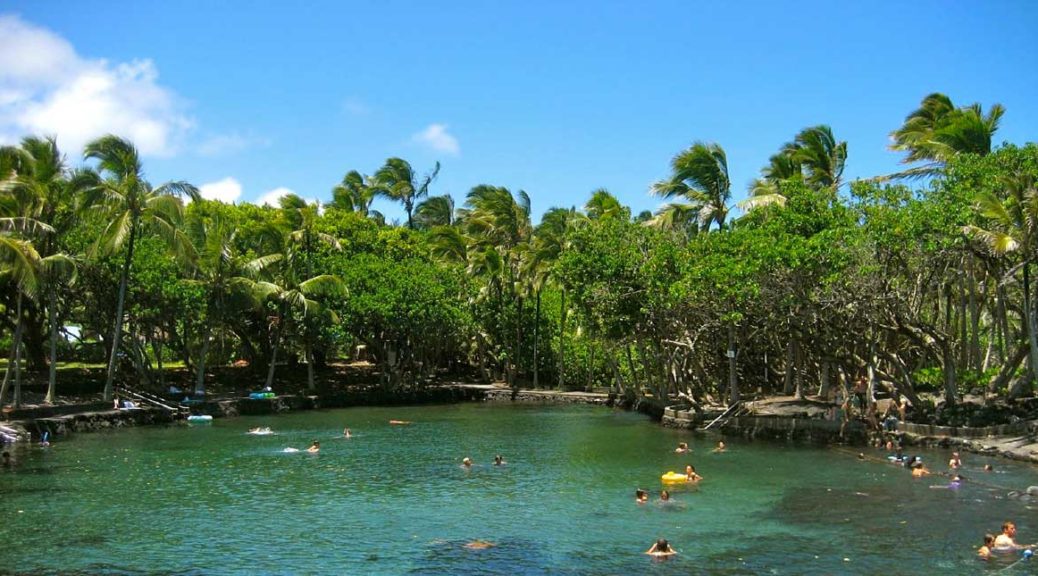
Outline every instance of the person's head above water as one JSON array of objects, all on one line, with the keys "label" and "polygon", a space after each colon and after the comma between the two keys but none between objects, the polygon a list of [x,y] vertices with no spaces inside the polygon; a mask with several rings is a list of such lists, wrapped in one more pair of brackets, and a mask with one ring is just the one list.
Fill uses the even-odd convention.
[{"label": "person's head above water", "polygon": [[472,460],[468,457],[464,457],[462,461],[462,465],[468,467],[472,465]]}]

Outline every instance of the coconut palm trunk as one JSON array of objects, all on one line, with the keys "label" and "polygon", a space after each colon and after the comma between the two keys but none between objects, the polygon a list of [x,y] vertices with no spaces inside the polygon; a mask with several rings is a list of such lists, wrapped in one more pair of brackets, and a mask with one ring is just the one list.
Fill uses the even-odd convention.
[{"label": "coconut palm trunk", "polygon": [[123,325],[123,317],[125,298],[137,233],[137,226],[134,222],[131,226],[123,268],[121,273],[117,304],[117,308],[113,331],[113,339],[110,354],[104,391],[104,401],[111,401],[113,394],[113,384],[117,358]]},{"label": "coconut palm trunk", "polygon": [[57,303],[57,298],[56,291],[51,287],[48,291],[48,319],[50,332],[49,361],[48,388],[44,403],[53,403],[56,397],[57,332],[57,315],[56,311]]}]

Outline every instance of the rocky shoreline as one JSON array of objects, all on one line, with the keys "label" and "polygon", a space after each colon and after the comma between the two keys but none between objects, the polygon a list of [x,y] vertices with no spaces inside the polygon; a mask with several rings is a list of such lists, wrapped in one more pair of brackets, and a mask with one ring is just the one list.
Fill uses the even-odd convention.
[{"label": "rocky shoreline", "polygon": [[[92,404],[68,407],[41,407],[8,414],[12,419],[0,425],[0,431],[21,441],[39,440],[45,432],[52,438],[69,434],[145,425],[166,424],[184,420],[188,413],[219,418],[358,406],[437,404],[465,402],[501,402],[531,404],[584,404],[622,407],[645,413],[665,426],[696,431],[724,413],[719,409],[696,412],[680,407],[664,407],[652,400],[624,403],[613,394],[600,393],[513,389],[497,385],[451,383],[416,391],[404,396],[385,397],[375,388],[321,395],[284,395],[269,399],[225,398],[190,403],[184,411],[176,412],[154,407],[125,410],[104,409],[104,405]],[[721,419],[715,429],[722,435],[756,439],[864,446],[882,444],[891,439],[898,440],[904,445],[949,448],[1038,463],[1038,420],[982,428],[948,427],[900,422],[891,430],[872,430],[860,421],[841,422],[827,419],[820,403],[777,398],[749,404],[745,413]]]}]

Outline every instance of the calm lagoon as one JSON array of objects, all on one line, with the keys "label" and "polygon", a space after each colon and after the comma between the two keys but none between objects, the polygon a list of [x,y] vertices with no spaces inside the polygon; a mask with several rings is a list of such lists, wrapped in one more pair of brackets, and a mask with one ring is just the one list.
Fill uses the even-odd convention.
[{"label": "calm lagoon", "polygon": [[[1029,465],[964,454],[968,481],[958,490],[945,489],[948,479],[940,474],[914,481],[905,470],[877,461],[886,454],[872,449],[864,462],[847,451],[772,443],[728,441],[728,453],[710,453],[717,439],[661,428],[641,415],[597,407],[526,407],[468,404],[413,408],[362,408],[216,420],[212,425],[139,428],[62,438],[50,448],[18,451],[16,468],[0,472],[0,574],[803,574],[946,574],[995,573],[1021,558],[1015,554],[984,563],[973,557],[985,531],[995,531],[1005,518],[1017,521],[1019,542],[1038,542],[1038,516],[1030,504],[1005,495],[1038,483],[1038,470]],[[674,486],[671,505],[657,503],[662,472],[683,470],[690,462],[706,480],[694,487]],[[642,554],[658,536],[667,538],[681,554],[662,563]],[[949,451],[920,451],[931,470],[945,472]],[[321,442],[320,454],[282,452],[287,447],[305,449],[313,439]],[[651,502],[637,506],[633,492],[639,487],[651,490]],[[275,435],[254,437],[245,432],[255,426],[271,426]],[[464,546],[477,538],[497,545],[477,551]],[[692,454],[674,454],[679,441],[690,442]],[[464,455],[475,460],[471,471],[459,466]],[[506,458],[506,466],[491,465],[498,452]],[[412,420],[410,425],[390,426],[389,419]],[[341,437],[348,425],[354,437]],[[981,471],[990,462],[996,472]]]}]

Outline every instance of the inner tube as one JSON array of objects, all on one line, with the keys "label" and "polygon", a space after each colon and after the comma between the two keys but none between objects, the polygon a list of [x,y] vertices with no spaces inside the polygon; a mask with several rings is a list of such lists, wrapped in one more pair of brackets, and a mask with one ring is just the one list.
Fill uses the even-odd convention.
[{"label": "inner tube", "polygon": [[680,474],[672,471],[668,471],[668,472],[662,475],[661,478],[662,482],[667,483],[676,483],[680,482],[682,483],[687,482],[688,478],[685,474]]}]

